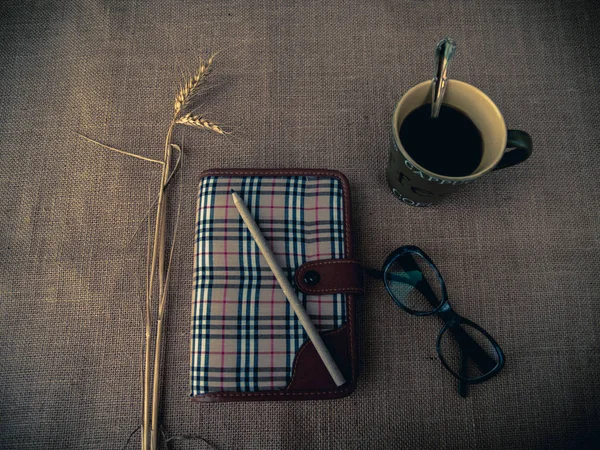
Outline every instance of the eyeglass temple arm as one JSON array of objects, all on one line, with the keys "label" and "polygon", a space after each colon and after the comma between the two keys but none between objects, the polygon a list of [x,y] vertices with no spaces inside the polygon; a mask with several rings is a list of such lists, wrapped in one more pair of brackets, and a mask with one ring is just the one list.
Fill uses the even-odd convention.
[{"label": "eyeglass temple arm", "polygon": [[[466,378],[468,376],[467,369],[467,359],[465,356],[463,351],[459,348],[460,360],[460,368],[459,375]],[[459,378],[458,383],[458,393],[462,398],[466,398],[468,395],[468,384]]]},{"label": "eyeglass temple arm", "polygon": [[379,279],[383,279],[383,272],[380,271],[372,268],[367,267],[363,267],[363,269],[367,275],[371,276],[372,278]]},{"label": "eyeglass temple arm", "polygon": [[467,358],[471,358],[477,367],[484,373],[492,371],[497,364],[497,361],[492,357],[467,333],[460,327],[454,326],[449,328],[449,330],[455,338],[462,352],[460,353],[464,355],[465,365]]}]

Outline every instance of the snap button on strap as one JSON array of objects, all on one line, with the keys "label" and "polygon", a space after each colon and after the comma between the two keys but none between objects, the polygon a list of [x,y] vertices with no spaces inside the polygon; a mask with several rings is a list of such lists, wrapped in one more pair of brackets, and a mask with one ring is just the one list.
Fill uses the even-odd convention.
[{"label": "snap button on strap", "polygon": [[303,264],[296,270],[295,277],[295,284],[300,291],[306,294],[312,294],[363,293],[362,274],[362,270],[359,261],[354,259],[332,259],[312,261]]},{"label": "snap button on strap", "polygon": [[318,284],[321,278],[318,272],[312,270],[307,271],[304,276],[304,281],[307,285],[314,286],[314,285]]}]

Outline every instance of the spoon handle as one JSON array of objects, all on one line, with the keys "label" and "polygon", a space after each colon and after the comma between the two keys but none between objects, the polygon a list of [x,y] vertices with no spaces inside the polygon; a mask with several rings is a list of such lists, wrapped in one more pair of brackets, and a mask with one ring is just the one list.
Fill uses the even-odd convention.
[{"label": "spoon handle", "polygon": [[448,78],[447,77],[448,65],[456,50],[456,44],[453,39],[446,37],[439,42],[435,51],[435,75],[432,81],[432,104],[431,117],[436,118],[438,117],[447,85]]}]

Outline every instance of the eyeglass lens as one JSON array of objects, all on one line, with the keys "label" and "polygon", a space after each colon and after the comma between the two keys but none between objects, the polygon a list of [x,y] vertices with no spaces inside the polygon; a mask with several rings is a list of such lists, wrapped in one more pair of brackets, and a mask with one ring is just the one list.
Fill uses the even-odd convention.
[{"label": "eyeglass lens", "polygon": [[395,302],[415,312],[430,312],[439,306],[443,302],[441,282],[435,271],[428,261],[418,254],[414,253],[404,253],[395,258],[384,274],[388,288],[389,288]]},{"label": "eyeglass lens", "polygon": [[478,329],[468,324],[460,323],[447,328],[440,338],[440,343],[439,350],[440,356],[446,363],[449,369],[457,375],[467,380],[474,380],[488,374],[494,370],[499,362],[499,356],[491,341]]}]

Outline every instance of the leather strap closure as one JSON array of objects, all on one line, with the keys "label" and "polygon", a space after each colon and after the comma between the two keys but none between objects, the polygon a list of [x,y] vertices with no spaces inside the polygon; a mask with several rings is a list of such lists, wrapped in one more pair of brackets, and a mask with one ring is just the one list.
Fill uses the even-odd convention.
[{"label": "leather strap closure", "polygon": [[364,292],[363,284],[362,271],[359,261],[354,259],[329,259],[308,262],[303,264],[296,270],[295,277],[295,283],[297,288],[302,292],[306,294],[334,294],[338,293],[355,294],[360,294]]}]

